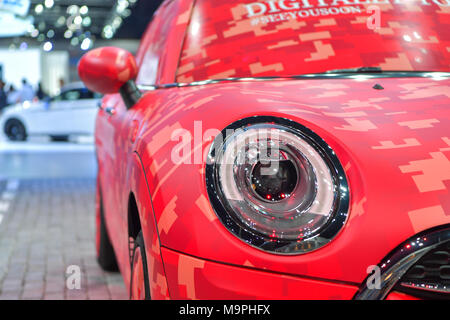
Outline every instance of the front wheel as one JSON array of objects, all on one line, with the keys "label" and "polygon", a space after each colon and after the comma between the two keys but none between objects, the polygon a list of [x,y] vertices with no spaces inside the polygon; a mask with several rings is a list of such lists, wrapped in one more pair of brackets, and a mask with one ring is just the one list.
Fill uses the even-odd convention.
[{"label": "front wheel", "polygon": [[101,268],[106,271],[117,271],[118,267],[116,258],[114,250],[108,235],[105,223],[102,200],[101,194],[99,185],[97,187],[96,198],[96,246],[97,260]]},{"label": "front wheel", "polygon": [[27,135],[25,127],[21,121],[16,119],[11,119],[6,122],[4,129],[4,131],[6,135],[10,141],[26,141],[27,139]]},{"label": "front wheel", "polygon": [[145,247],[143,238],[142,231],[141,231],[135,240],[131,263],[130,295],[130,300],[150,300],[150,293],[148,277],[147,260],[145,252]]}]

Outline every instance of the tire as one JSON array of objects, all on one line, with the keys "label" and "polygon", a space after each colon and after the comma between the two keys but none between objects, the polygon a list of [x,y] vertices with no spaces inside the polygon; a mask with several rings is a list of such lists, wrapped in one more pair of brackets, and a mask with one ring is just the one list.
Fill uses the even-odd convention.
[{"label": "tire", "polygon": [[134,245],[131,262],[130,292],[130,300],[151,300],[149,282],[148,272],[147,265],[147,260],[145,252],[145,246],[143,238],[142,231],[141,231],[135,240]]},{"label": "tire", "polygon": [[101,268],[106,271],[118,271],[118,266],[116,256],[109,237],[108,235],[104,218],[102,199],[100,191],[97,185],[97,189],[96,218],[96,244],[97,260]]},{"label": "tire", "polygon": [[14,119],[10,119],[5,123],[4,132],[10,141],[26,141],[27,139],[27,134],[26,129],[22,122],[20,120]]},{"label": "tire", "polygon": [[51,141],[56,142],[68,142],[69,140],[69,136],[67,135],[60,135],[56,136],[50,136]]}]

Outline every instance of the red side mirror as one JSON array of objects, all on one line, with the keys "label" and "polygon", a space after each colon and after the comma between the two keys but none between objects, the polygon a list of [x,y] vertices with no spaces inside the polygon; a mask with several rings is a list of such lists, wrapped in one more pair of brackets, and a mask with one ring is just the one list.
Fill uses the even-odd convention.
[{"label": "red side mirror", "polygon": [[124,84],[131,80],[135,80],[137,73],[137,68],[135,59],[131,53],[123,49],[112,47],[104,47],[96,49],[90,51],[83,56],[79,63],[78,68],[79,75],[81,79],[90,90],[104,94],[117,93]]}]

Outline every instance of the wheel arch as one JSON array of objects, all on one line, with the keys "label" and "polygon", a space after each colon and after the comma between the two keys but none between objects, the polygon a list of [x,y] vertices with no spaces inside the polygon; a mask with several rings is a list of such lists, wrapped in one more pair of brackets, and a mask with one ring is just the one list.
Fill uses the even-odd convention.
[{"label": "wheel arch", "polygon": [[139,214],[139,211],[137,203],[135,196],[133,192],[130,192],[128,199],[128,212],[127,216],[128,232],[128,236],[134,239],[138,236],[139,232],[142,230],[141,221]]},{"label": "wheel arch", "polygon": [[[30,136],[30,132],[29,127],[24,118],[23,118],[19,116],[13,115],[8,117],[2,121],[0,125],[0,129],[3,134],[8,137],[9,140],[16,141],[14,140],[26,141],[28,136]],[[10,137],[9,132],[8,134],[9,129],[13,123],[16,123],[16,125],[20,125],[23,129],[23,137],[20,139],[15,139]]]},{"label": "wheel arch", "polygon": [[2,122],[1,124],[1,128],[2,132],[5,132],[6,126],[7,123],[11,121],[17,121],[21,123],[24,127],[27,134],[29,133],[29,127],[27,123],[24,118],[15,114],[13,114],[6,117],[5,118]]},{"label": "wheel arch", "polygon": [[[130,246],[132,241],[136,239],[140,231],[142,231],[146,257],[148,262],[147,266],[149,278],[150,292],[151,299],[168,299],[170,296],[160,247],[159,232],[156,222],[151,195],[149,191],[146,179],[145,171],[138,153],[134,151],[133,159],[129,164],[127,170],[128,202],[127,206],[126,221],[127,234]],[[128,271],[127,275],[131,275],[131,270]]]}]

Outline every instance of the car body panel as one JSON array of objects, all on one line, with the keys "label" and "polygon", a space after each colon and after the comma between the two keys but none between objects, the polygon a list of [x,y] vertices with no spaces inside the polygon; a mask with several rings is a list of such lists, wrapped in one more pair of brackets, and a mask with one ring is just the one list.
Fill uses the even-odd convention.
[{"label": "car body panel", "polygon": [[149,26],[144,36],[136,57],[137,64],[140,70],[136,82],[139,84],[151,85],[155,84],[172,83],[175,81],[175,75],[185,35],[185,31],[190,20],[191,12],[193,4],[192,0],[165,1],[154,15],[152,23]]},{"label": "car body panel", "polygon": [[399,292],[393,291],[395,292],[390,293],[386,298],[386,300],[420,300],[420,299],[410,295]]},{"label": "car body panel", "polygon": [[[121,235],[112,238],[113,245],[116,252],[120,268],[125,280],[126,287],[129,288],[130,270],[129,259],[127,206],[130,194],[134,194],[138,206],[148,261],[148,273],[151,279],[150,283],[151,297],[165,299],[169,297],[161,256],[158,252],[160,243],[156,223],[152,224],[153,211],[151,207],[151,200],[148,189],[145,183],[146,179],[139,157],[133,150],[134,137],[141,125],[141,121],[133,118],[140,112],[138,107],[134,108],[128,112],[120,96],[116,94],[105,96],[102,102],[102,108],[96,122],[96,141],[99,170],[104,197],[104,203],[107,227],[112,235]],[[193,0],[178,0],[171,3],[164,3],[158,10],[144,35],[136,57],[136,63],[139,70],[137,82],[150,83],[162,83],[173,82],[186,27],[189,21]],[[104,110],[109,107],[115,111],[114,116],[108,115]],[[132,157],[134,165],[128,165],[128,157]],[[126,148],[127,156],[122,155]],[[157,59],[155,66],[152,59]]]},{"label": "car body panel", "polygon": [[346,284],[328,282],[317,280],[290,276],[228,265],[202,260],[164,248],[162,252],[168,276],[171,298],[178,300],[196,299],[219,300],[225,299],[242,300],[284,300],[288,299],[307,300],[347,300],[353,297],[359,287]]},{"label": "car body panel", "polygon": [[324,72],[328,70],[361,67],[365,66],[380,67],[384,70],[403,70],[440,71],[449,70],[450,18],[448,2],[430,1],[328,1],[319,0],[297,1],[277,1],[257,2],[253,0],[216,2],[207,0],[197,0],[184,44],[177,75],[177,82],[190,83],[188,82],[234,77],[287,76],[311,73]]},{"label": "car body panel", "polygon": [[[283,21],[249,30],[248,22],[226,21],[230,14],[225,8],[217,38],[211,38],[198,27],[209,22],[207,15],[196,15],[192,0],[165,1],[158,11],[144,36],[136,58],[139,73],[136,82],[148,89],[137,103],[128,110],[119,94],[105,96],[96,124],[96,144],[107,225],[125,282],[129,288],[128,203],[131,193],[136,197],[149,266],[151,295],[153,299],[214,298],[351,298],[367,275],[368,266],[377,264],[400,243],[421,231],[450,222],[450,140],[449,77],[437,74],[420,77],[378,77],[374,75],[358,75],[329,79],[322,77],[306,79],[231,79],[210,84],[203,83],[168,85],[174,81],[183,82],[235,76],[282,76],[291,74],[285,66],[268,68],[276,59],[311,64],[300,73],[325,71],[330,68],[356,67],[368,64],[397,69],[418,70],[419,60],[411,61],[416,50],[406,43],[397,44],[392,55],[377,53],[377,48],[366,41],[354,45],[364,52],[364,60],[354,60],[346,57],[336,64],[333,55],[325,56],[331,36],[341,39],[349,35],[338,28],[354,22],[356,30],[366,35],[367,4],[362,4],[363,14],[355,18],[320,17],[295,23]],[[306,126],[324,139],[336,153],[346,173],[350,190],[350,210],[347,222],[334,240],[318,250],[302,255],[285,256],[267,253],[246,244],[229,232],[219,220],[210,204],[205,183],[205,157],[216,134],[235,121],[252,116],[269,116],[287,118]],[[426,20],[427,29],[419,30],[420,38],[413,38],[413,45],[432,52],[424,63],[436,71],[448,71],[449,61],[447,33],[448,8],[434,5],[436,21]],[[268,35],[278,24],[285,35],[309,34],[306,53],[291,52],[289,46],[280,46],[278,54],[265,47],[251,51],[251,37],[260,36],[267,40],[264,46],[275,45],[285,40],[276,38],[271,42]],[[430,11],[428,7],[408,5],[403,9],[401,18],[392,17],[373,37],[381,39],[398,33],[409,36],[412,26],[417,27],[417,18],[409,27],[406,20],[415,12]],[[247,52],[262,58],[264,62],[255,73],[246,69],[251,61],[240,59],[241,47]],[[398,4],[380,4],[384,16],[399,15]],[[256,283],[244,282],[248,278],[273,285],[273,295],[266,295]],[[227,5],[198,0],[208,10],[217,13]],[[242,19],[243,12],[241,7],[232,11],[237,20]],[[334,42],[331,48],[336,55],[345,52]],[[391,299],[409,298],[399,293],[391,293]],[[440,23],[443,36],[437,36],[436,20]],[[230,38],[223,37],[227,29],[236,31]],[[233,279],[233,274],[243,281],[241,288]],[[220,278],[222,271],[229,281],[225,283]],[[315,294],[303,295],[305,288]],[[320,38],[329,29],[330,37]],[[401,50],[409,50],[405,60]],[[196,43],[192,33],[198,31]]]},{"label": "car body panel", "polygon": [[[114,107],[116,113],[114,117],[107,114],[104,110],[100,111],[96,123],[96,132],[101,134],[96,134],[96,151],[99,162],[99,173],[103,199],[103,204],[106,224],[115,251],[118,264],[127,288],[131,285],[129,281],[131,274],[128,223],[128,206],[130,195],[133,195],[137,206],[145,244],[151,295],[154,299],[167,299],[169,295],[165,273],[160,251],[160,242],[145,173],[140,157],[134,150],[133,130],[137,130],[134,111],[127,111],[119,95],[110,95],[105,98],[103,106]],[[116,144],[112,141],[122,142]]]},{"label": "car body panel", "polygon": [[[367,276],[367,266],[375,265],[398,244],[425,229],[450,222],[449,209],[449,178],[445,169],[450,167],[448,126],[450,118],[448,105],[449,80],[417,78],[394,79],[338,80],[245,81],[152,91],[146,94],[135,108],[140,110],[143,105],[151,106],[143,111],[136,149],[144,164],[163,246],[201,258],[237,265],[249,265],[259,269],[266,269],[284,273],[359,283]],[[283,256],[266,253],[245,244],[230,233],[217,218],[208,200],[204,174],[204,155],[210,147],[211,139],[204,140],[203,136],[208,129],[221,130],[234,121],[256,115],[271,115],[290,119],[304,125],[318,134],[333,148],[345,169],[350,187],[351,207],[348,221],[338,237],[328,245],[314,252],[297,256]],[[174,129],[185,128],[189,133],[187,143],[190,151],[202,150],[199,164],[175,164],[171,159],[176,146],[180,144],[180,136],[172,137]],[[194,122],[202,118],[201,132],[194,132]],[[373,90],[374,84],[381,84],[385,90]],[[194,155],[187,153],[185,158],[194,163]]]}]

